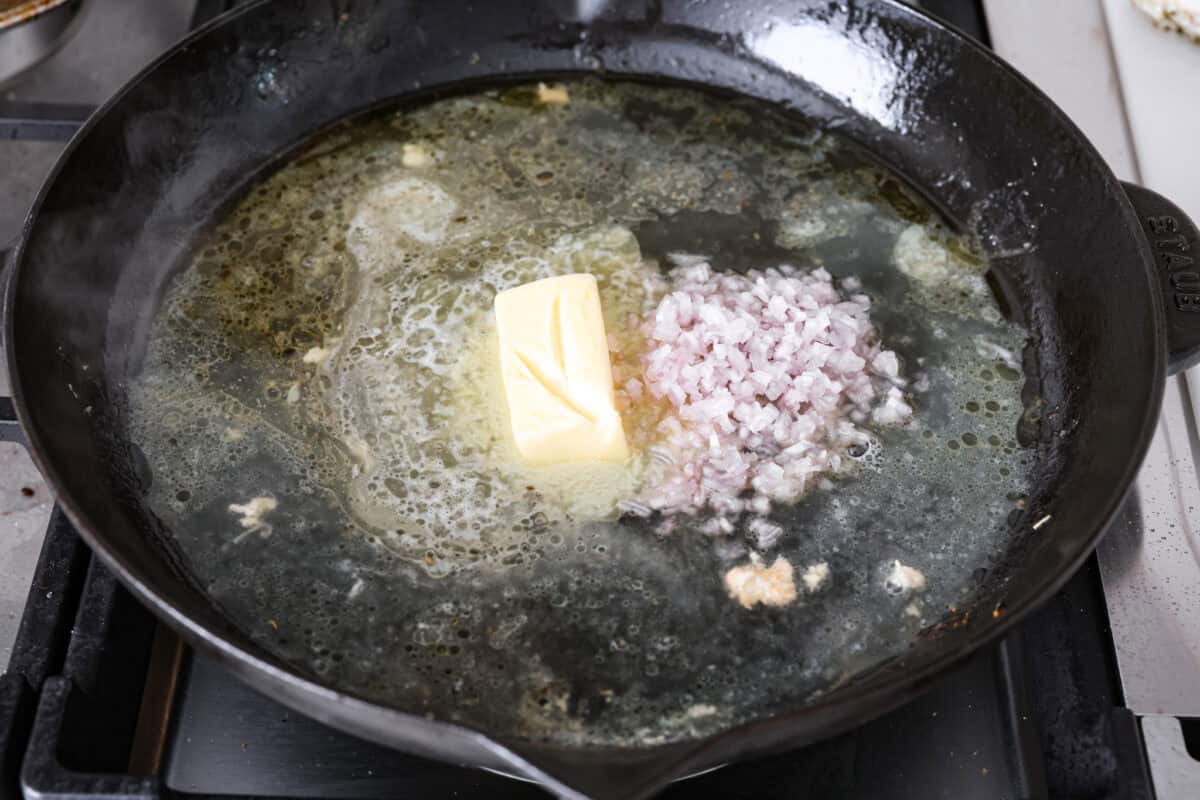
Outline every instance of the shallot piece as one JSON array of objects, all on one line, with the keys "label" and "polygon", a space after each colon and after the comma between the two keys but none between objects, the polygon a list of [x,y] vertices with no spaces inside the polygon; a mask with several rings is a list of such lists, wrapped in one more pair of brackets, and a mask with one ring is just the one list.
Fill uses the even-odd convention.
[{"label": "shallot piece", "polygon": [[[871,434],[854,420],[889,426],[907,421],[913,413],[901,389],[905,384],[896,354],[881,347],[869,316],[870,302],[853,281],[844,281],[845,296],[823,268],[807,272],[788,266],[743,274],[715,273],[708,263],[690,256],[670,273],[672,288],[643,327],[650,346],[643,360],[643,377],[636,391],[668,399],[672,410],[658,426],[661,436],[648,484],[638,502],[644,507],[665,513],[696,513],[708,506],[719,518],[765,513],[771,501],[795,500],[821,475],[850,469],[847,448],[868,444]],[[774,544],[774,530],[761,526],[753,532],[764,549]]]}]

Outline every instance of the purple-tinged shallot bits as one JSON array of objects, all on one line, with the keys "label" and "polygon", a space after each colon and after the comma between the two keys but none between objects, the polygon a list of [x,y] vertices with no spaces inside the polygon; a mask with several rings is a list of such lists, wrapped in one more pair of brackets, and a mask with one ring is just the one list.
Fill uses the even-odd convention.
[{"label": "purple-tinged shallot bits", "polygon": [[669,400],[670,412],[659,422],[660,442],[654,447],[649,478],[636,502],[640,508],[666,513],[696,513],[708,507],[722,520],[745,513],[767,514],[771,501],[790,502],[802,495],[820,475],[843,473],[851,464],[850,454],[861,451],[873,440],[866,424],[893,425],[910,419],[912,410],[903,395],[899,361],[895,353],[882,347],[869,315],[870,301],[853,278],[843,282],[841,291],[825,269],[806,271],[787,266],[741,274],[715,272],[702,258],[680,256],[670,278],[672,285],[643,329],[649,344],[643,360],[643,381],[626,381],[622,390],[632,402],[645,394]]}]

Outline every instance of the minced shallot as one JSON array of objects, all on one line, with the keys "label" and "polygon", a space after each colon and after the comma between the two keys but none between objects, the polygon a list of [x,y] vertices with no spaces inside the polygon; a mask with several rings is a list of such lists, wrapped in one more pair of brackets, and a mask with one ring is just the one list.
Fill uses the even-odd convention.
[{"label": "minced shallot", "polygon": [[[669,401],[671,411],[659,423],[660,442],[654,447],[649,481],[636,502],[645,508],[666,513],[695,513],[709,507],[720,521],[708,524],[714,534],[733,531],[727,519],[747,512],[761,518],[774,501],[793,501],[819,476],[848,468],[847,449],[870,445],[867,421],[884,426],[906,421],[913,412],[904,397],[899,362],[894,352],[882,348],[869,316],[870,301],[853,278],[842,281],[843,295],[823,268],[807,272],[788,266],[739,274],[714,272],[706,262],[694,257],[680,260],[670,274],[671,288],[642,329],[650,346],[642,360],[643,379],[626,381],[621,391],[634,401],[644,392]],[[765,550],[779,537],[777,526],[761,521],[752,526],[752,535]]]}]

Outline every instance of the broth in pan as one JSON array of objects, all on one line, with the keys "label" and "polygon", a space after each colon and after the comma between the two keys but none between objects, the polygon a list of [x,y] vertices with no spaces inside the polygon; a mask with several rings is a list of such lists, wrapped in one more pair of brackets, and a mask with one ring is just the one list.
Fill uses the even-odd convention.
[{"label": "broth in pan", "polygon": [[[682,89],[584,80],[562,86],[521,86],[450,98],[350,122],[323,136],[249,191],[210,232],[168,292],[139,378],[130,388],[133,434],[154,473],[150,501],[217,602],[268,650],[336,687],[398,708],[479,727],[498,737],[594,745],[651,744],[702,735],[818,696],[857,672],[905,650],[922,630],[964,602],[1009,541],[1010,514],[1022,505],[1033,454],[1020,446],[1023,329],[1005,320],[985,280],[987,261],[902,182],[843,141],[751,103]],[[493,304],[501,291],[576,272],[594,275],[627,457],[531,464],[514,438]]]}]

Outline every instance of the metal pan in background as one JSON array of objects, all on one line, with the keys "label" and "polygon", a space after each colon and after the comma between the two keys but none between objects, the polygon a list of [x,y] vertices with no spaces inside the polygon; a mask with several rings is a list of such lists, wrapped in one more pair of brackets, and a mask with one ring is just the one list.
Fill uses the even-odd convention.
[{"label": "metal pan in background", "polygon": [[83,0],[0,0],[0,86],[52,54],[73,31],[73,25],[83,5]]}]

